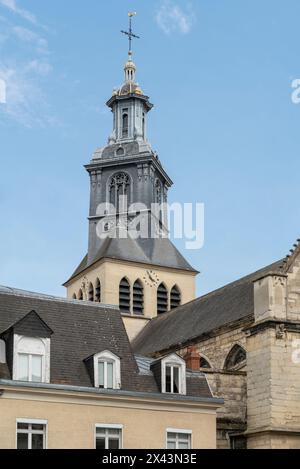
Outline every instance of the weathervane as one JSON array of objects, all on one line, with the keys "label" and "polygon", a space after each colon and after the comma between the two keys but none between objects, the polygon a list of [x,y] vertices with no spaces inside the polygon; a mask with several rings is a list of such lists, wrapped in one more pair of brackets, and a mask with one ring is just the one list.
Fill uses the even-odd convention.
[{"label": "weathervane", "polygon": [[132,38],[136,38],[139,39],[140,37],[136,35],[132,32],[132,19],[135,15],[136,17],[136,12],[130,12],[128,13],[129,19],[129,30],[127,31],[121,31],[122,33],[128,36],[129,42],[129,55],[133,54],[132,53]]}]

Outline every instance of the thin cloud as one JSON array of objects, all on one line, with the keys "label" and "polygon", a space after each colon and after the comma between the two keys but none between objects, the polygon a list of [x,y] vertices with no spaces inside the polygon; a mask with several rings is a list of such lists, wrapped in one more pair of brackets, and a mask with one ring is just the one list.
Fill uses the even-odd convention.
[{"label": "thin cloud", "polygon": [[170,0],[163,0],[162,4],[156,14],[156,22],[159,27],[165,34],[169,35],[173,33],[188,34],[191,30],[195,20],[195,16],[192,10],[191,5],[188,5],[186,12],[177,4]]},{"label": "thin cloud", "polygon": [[14,13],[20,16],[24,19],[34,24],[37,24],[37,20],[35,16],[35,15],[24,9],[20,8],[17,4],[16,0],[0,0],[0,4],[7,8]]},{"label": "thin cloud", "polygon": [[[0,79],[5,83],[6,93],[5,103],[0,105],[0,125],[6,125],[7,122],[14,121],[28,128],[39,127],[43,127],[57,124],[57,120],[52,114],[52,110],[47,98],[45,91],[45,87],[49,80],[48,76],[52,73],[52,66],[49,60],[51,56],[47,38],[45,37],[46,33],[42,35],[34,31],[34,27],[22,27],[16,24],[13,19],[0,16],[1,31],[0,40]],[[0,0],[0,4],[8,7],[7,14],[11,9],[25,18],[35,18],[34,15],[29,16],[17,6],[15,1],[9,0]],[[3,47],[5,41],[9,45],[13,45],[14,54],[6,52],[12,47]]]},{"label": "thin cloud", "polygon": [[27,73],[30,72],[34,72],[38,75],[42,76],[46,76],[50,73],[51,73],[53,69],[52,65],[48,62],[44,60],[33,60],[26,64],[25,70]]},{"label": "thin cloud", "polygon": [[47,101],[40,85],[40,77],[48,74],[51,70],[51,66],[45,63],[34,60],[22,65],[18,64],[7,66],[0,62],[0,77],[6,84],[6,104],[0,107],[0,117],[5,115],[18,122],[26,127],[31,128],[35,126],[43,127],[49,123],[49,111]]},{"label": "thin cloud", "polygon": [[16,36],[24,42],[30,43],[35,45],[39,53],[48,53],[48,41],[36,33],[26,28],[18,26],[13,26],[12,30],[15,36]]}]

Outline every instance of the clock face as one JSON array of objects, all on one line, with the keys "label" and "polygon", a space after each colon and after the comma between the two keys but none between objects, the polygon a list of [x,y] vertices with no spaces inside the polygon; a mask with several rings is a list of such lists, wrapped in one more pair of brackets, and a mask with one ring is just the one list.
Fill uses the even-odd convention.
[{"label": "clock face", "polygon": [[152,287],[158,286],[159,282],[160,281],[158,276],[155,271],[151,270],[147,270],[143,278],[146,284]]}]

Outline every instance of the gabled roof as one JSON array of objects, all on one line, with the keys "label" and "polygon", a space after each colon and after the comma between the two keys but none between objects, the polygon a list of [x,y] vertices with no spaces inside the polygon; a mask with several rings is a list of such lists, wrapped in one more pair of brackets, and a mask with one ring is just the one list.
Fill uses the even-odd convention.
[{"label": "gabled roof", "polygon": [[86,255],[81,262],[70,278],[65,284],[89,267],[102,259],[113,259],[138,263],[155,265],[159,267],[166,267],[198,273],[184,258],[173,244],[168,238],[147,238],[143,239],[121,238],[113,238],[107,237],[102,243],[100,248],[95,257],[88,262],[88,256]]},{"label": "gabled roof", "polygon": [[164,352],[170,349],[176,349],[192,340],[208,334],[215,330],[235,322],[243,320],[247,318],[250,320],[254,317],[254,289],[253,282],[270,272],[281,272],[282,260],[281,260],[260,270],[201,297],[177,308],[172,311],[159,316],[151,321],[147,325],[134,340],[132,345],[135,353],[146,355],[154,355],[159,352]]},{"label": "gabled roof", "polygon": [[281,267],[282,272],[284,273],[288,273],[292,267],[295,260],[298,256],[300,253],[300,239],[297,239],[297,242],[294,244],[292,249],[290,249],[290,252],[283,260]]},{"label": "gabled roof", "polygon": [[[187,395],[192,396],[196,396],[200,393],[202,397],[208,398],[213,397],[207,381],[206,377],[204,373],[199,371],[194,371],[186,370],[186,379]],[[162,357],[158,360],[143,356],[137,354],[135,357],[141,374],[145,376],[152,376],[151,368],[156,362],[160,362],[162,359],[167,357]],[[177,356],[182,359],[179,355]]]},{"label": "gabled roof", "polygon": [[11,330],[16,334],[33,337],[48,338],[53,334],[52,330],[41,318],[33,309],[32,311],[27,314],[22,318],[15,323],[10,326],[9,329],[1,334],[3,336]]}]

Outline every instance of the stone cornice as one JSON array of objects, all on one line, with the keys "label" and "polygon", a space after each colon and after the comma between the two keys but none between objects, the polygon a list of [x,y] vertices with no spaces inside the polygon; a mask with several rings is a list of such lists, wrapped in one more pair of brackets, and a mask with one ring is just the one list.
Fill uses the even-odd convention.
[{"label": "stone cornice", "polygon": [[173,181],[169,177],[163,168],[159,160],[151,153],[142,153],[138,154],[129,156],[108,158],[104,159],[93,160],[88,164],[84,166],[88,172],[96,171],[100,169],[100,168],[117,166],[118,167],[122,166],[122,164],[127,165],[131,163],[135,164],[152,163],[155,168],[161,173],[167,182],[169,188],[173,185]]},{"label": "stone cornice", "polygon": [[138,392],[130,391],[104,390],[96,388],[91,388],[67,385],[51,384],[37,384],[20,382],[5,380],[0,380],[0,399],[4,398],[6,394],[16,398],[18,394],[23,394],[25,399],[35,398],[44,401],[58,398],[63,401],[74,400],[92,400],[101,405],[107,405],[111,402],[115,402],[118,406],[122,405],[135,406],[141,405],[146,406],[150,405],[155,406],[170,406],[176,408],[191,408],[196,410],[203,408],[214,410],[223,405],[224,400],[219,398],[211,398],[171,395],[167,394]]},{"label": "stone cornice", "polygon": [[250,336],[255,335],[267,329],[277,329],[280,325],[282,329],[283,330],[287,332],[296,332],[300,333],[300,322],[290,321],[286,321],[279,319],[270,319],[259,322],[250,327],[242,329]]}]

